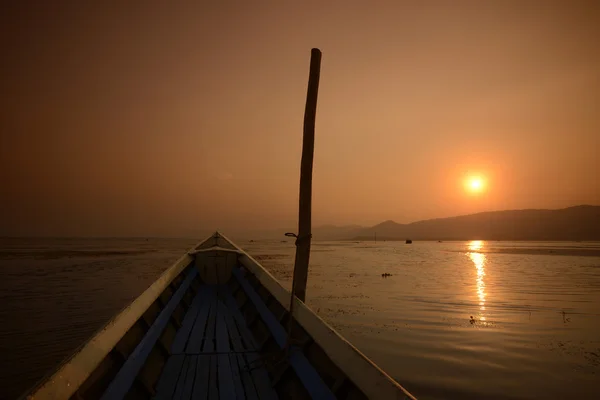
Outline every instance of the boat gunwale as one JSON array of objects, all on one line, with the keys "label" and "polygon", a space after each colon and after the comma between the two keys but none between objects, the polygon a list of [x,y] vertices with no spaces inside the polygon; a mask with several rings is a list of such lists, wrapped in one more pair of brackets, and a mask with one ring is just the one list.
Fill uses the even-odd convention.
[{"label": "boat gunwale", "polygon": [[86,341],[80,346],[76,348],[70,356],[66,358],[48,374],[43,377],[18,398],[19,400],[48,399],[68,399],[78,390],[123,337],[165,290],[194,260],[190,252],[213,238],[213,234],[199,242],[186,252],[160,275],[156,280],[137,297],[109,320]]},{"label": "boat gunwale", "polygon": [[[194,246],[168,268],[139,296],[106,323],[49,374],[45,376],[17,399],[66,399],[71,397],[84,383],[122,338],[164,291],[194,260],[195,252],[208,241],[221,238],[237,250],[239,263],[250,271],[273,297],[289,312],[290,292],[264,267],[246,252],[218,231]],[[417,400],[409,392],[316,314],[303,302],[295,298],[293,317],[349,379],[369,398]],[[203,249],[205,251],[218,250],[218,239],[213,246]]]},{"label": "boat gunwale", "polygon": [[[340,369],[368,398],[389,399],[405,399],[416,400],[415,397],[346,339],[342,336],[303,302],[295,297],[293,318],[300,324],[327,355]],[[263,266],[246,252],[221,233],[217,232],[220,236],[239,251],[241,256],[239,260],[258,280],[289,313],[291,292],[284,288],[278,280]]]}]

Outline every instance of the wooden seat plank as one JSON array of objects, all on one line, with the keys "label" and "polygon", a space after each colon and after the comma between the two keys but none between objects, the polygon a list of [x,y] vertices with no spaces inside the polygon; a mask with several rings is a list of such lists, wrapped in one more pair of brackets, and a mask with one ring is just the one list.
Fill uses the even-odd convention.
[{"label": "wooden seat plank", "polygon": [[244,318],[235,301],[230,291],[224,293],[225,302],[229,309],[234,322],[234,328],[239,332],[240,336],[247,345],[245,349],[254,351],[246,353],[244,358],[251,375],[257,393],[257,397],[261,399],[277,399],[278,397],[272,386],[268,373],[262,364],[262,360],[257,352],[259,350],[252,334],[247,326]]},{"label": "wooden seat plank", "polygon": [[189,359],[188,368],[183,389],[180,400],[188,400],[192,398],[193,390],[196,377],[197,361],[198,356],[194,355],[188,355],[187,358]]},{"label": "wooden seat plank", "polygon": [[124,398],[130,389],[135,379],[168,323],[173,312],[183,297],[198,273],[197,268],[191,268],[186,277],[175,292],[171,297],[167,304],[150,327],[143,338],[126,361],[101,397],[102,400],[115,400]]},{"label": "wooden seat plank", "polygon": [[193,391],[193,399],[206,400],[208,397],[209,388],[210,366],[210,355],[198,355],[197,358],[196,374]]},{"label": "wooden seat plank", "polygon": [[[244,398],[242,387],[237,387],[233,377],[233,371],[229,355],[230,350],[229,335],[225,321],[226,308],[220,300],[217,303],[216,326],[216,349],[218,353],[217,359],[218,365],[218,379],[220,399],[231,400],[238,398]],[[237,362],[234,364],[237,366]],[[241,384],[241,380],[238,382]]]},{"label": "wooden seat plank", "polygon": [[182,399],[184,388],[185,383],[189,373],[189,369],[190,357],[184,356],[184,360],[181,372],[178,380],[176,386],[175,391],[173,397],[174,400],[178,400]]},{"label": "wooden seat plank", "polygon": [[210,367],[208,391],[208,400],[218,400],[219,398],[217,379],[217,355],[210,355]]},{"label": "wooden seat plank", "polygon": [[171,353],[183,353],[191,332],[203,304],[207,296],[208,289],[206,285],[202,285],[199,289],[190,307],[184,317],[181,328],[177,331],[176,336],[171,347]]},{"label": "wooden seat plank", "polygon": [[196,319],[188,340],[185,350],[186,353],[193,354],[200,353],[205,331],[211,304],[212,304],[214,292],[214,288],[210,286],[206,285],[204,294],[203,303]]},{"label": "wooden seat plank", "polygon": [[245,389],[242,381],[241,372],[239,368],[238,355],[233,353],[228,355],[235,391],[236,399],[246,400],[246,396]]},{"label": "wooden seat plank", "polygon": [[216,290],[213,291],[210,303],[210,309],[206,325],[206,332],[204,336],[204,342],[201,351],[205,353],[208,352],[215,352],[215,337],[216,325],[217,303],[217,297]]},{"label": "wooden seat plank", "polygon": [[157,400],[162,400],[171,399],[174,393],[175,389],[183,364],[185,356],[182,354],[177,354],[169,357],[157,384],[156,389],[156,393],[153,398]]},{"label": "wooden seat plank", "polygon": [[245,319],[237,305],[231,293],[225,293],[225,302],[229,309],[240,334],[240,336],[243,340],[244,345],[246,349],[259,350],[258,345],[252,334],[249,330]]},{"label": "wooden seat plank", "polygon": [[226,304],[227,312],[225,315],[225,321],[227,325],[229,334],[234,351],[239,353],[234,355],[237,365],[237,369],[243,385],[245,397],[249,400],[258,400],[258,396],[256,392],[256,389],[249,371],[249,367],[244,356],[241,352],[245,351],[239,332],[231,314],[232,312],[230,308]]},{"label": "wooden seat plank", "polygon": [[[290,350],[289,362],[306,389],[313,399],[337,399],[331,391],[311,364],[301,351],[296,347],[292,347]],[[238,281],[248,297],[254,305],[260,316],[281,348],[285,347],[287,339],[286,331],[242,274],[239,268],[234,268],[232,273]]]}]

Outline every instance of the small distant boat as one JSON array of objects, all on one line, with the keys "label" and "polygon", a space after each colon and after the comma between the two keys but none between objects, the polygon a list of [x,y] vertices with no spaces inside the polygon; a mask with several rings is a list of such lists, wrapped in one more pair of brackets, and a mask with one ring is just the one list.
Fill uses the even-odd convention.
[{"label": "small distant boat", "polygon": [[412,244],[412,240],[408,239],[406,239],[405,243],[408,244]]},{"label": "small distant boat", "polygon": [[407,391],[319,317],[297,297],[293,307],[294,332],[289,343],[285,327],[290,318],[289,307],[290,293],[258,262],[224,236],[217,232],[184,255],[167,270],[143,293],[108,323],[55,372],[21,398],[26,399],[169,399],[173,398],[234,399],[275,399],[279,398],[318,399],[415,399]]}]

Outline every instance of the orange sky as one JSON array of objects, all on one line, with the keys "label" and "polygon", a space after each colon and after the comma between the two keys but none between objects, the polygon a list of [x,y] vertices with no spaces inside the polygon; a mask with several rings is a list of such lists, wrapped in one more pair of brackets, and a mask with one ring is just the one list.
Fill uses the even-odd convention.
[{"label": "orange sky", "polygon": [[[36,9],[6,4],[0,17],[1,71],[0,169],[0,235],[187,235],[203,229],[238,230],[295,226],[296,219],[303,116],[311,46],[321,48],[323,55],[316,129],[313,198],[313,224],[373,224],[389,219],[403,222],[489,210],[523,208],[559,208],[575,204],[600,204],[600,11],[588,2],[544,1],[449,2],[314,1],[217,1],[167,7],[166,2],[139,2],[139,6],[78,5],[60,6],[50,2]],[[475,197],[464,193],[463,177],[469,171],[486,177],[486,192]]]}]

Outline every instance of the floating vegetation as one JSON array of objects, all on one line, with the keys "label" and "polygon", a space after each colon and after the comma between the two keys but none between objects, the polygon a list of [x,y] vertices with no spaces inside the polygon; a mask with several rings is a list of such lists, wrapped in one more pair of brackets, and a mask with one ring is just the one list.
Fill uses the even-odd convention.
[{"label": "floating vegetation", "polygon": [[253,256],[257,261],[270,260],[287,258],[291,257],[291,256],[284,254],[261,254],[263,255],[259,255]]}]

